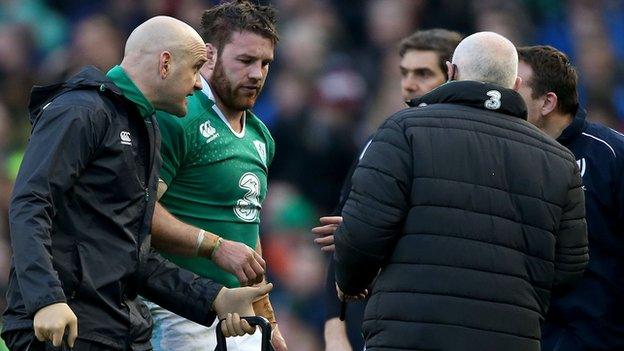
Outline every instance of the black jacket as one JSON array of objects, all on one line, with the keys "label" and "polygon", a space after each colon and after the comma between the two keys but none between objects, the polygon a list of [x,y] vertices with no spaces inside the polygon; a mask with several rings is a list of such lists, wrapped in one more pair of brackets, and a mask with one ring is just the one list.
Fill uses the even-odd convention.
[{"label": "black jacket", "polygon": [[580,108],[573,121],[557,140],[572,151],[579,165],[585,191],[590,260],[582,280],[567,294],[554,294],[550,310],[545,323],[544,340],[556,342],[556,335],[549,333],[550,328],[557,329],[564,328],[578,339],[584,350],[624,350],[624,170],[624,135],[604,126],[586,121],[586,112]]},{"label": "black jacket", "polygon": [[525,120],[526,108],[518,93],[495,85],[468,81],[447,83],[413,103],[418,107],[404,110],[389,118],[373,138],[352,179],[352,189],[343,211],[344,222],[336,232],[336,276],[338,285],[347,293],[361,292],[378,274],[365,314],[363,328],[368,350],[480,350],[530,351],[540,349],[540,325],[548,309],[551,289],[580,279],[588,259],[584,200],[578,168],[571,153]]},{"label": "black jacket", "polygon": [[99,71],[92,67],[85,69],[65,83],[33,89],[29,108],[33,128],[13,192],[10,207],[10,223],[13,257],[7,296],[8,307],[4,314],[4,331],[32,328],[32,317],[40,308],[58,302],[67,302],[79,319],[79,338],[98,342],[117,348],[148,349],[152,323],[148,308],[136,297],[139,293],[162,306],[197,322],[207,324],[215,318],[210,306],[221,286],[182,270],[165,260],[150,249],[150,228],[156,198],[157,172],[160,166],[159,146],[160,136],[154,118],[142,119],[136,106],[122,95],[120,89]]}]

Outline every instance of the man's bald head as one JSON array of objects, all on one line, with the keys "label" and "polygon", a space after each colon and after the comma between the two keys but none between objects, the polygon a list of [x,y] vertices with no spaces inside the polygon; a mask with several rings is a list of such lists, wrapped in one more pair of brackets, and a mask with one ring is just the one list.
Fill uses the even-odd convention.
[{"label": "man's bald head", "polygon": [[189,25],[172,17],[162,16],[156,16],[139,25],[130,35],[126,43],[124,57],[121,66],[139,89],[155,108],[183,117],[186,113],[186,106],[185,97],[193,93],[193,89],[201,89],[198,71],[207,59],[206,47],[200,35]]},{"label": "man's bald head", "polygon": [[457,80],[471,80],[492,83],[508,88],[515,88],[516,83],[518,64],[518,58],[516,49],[513,43],[504,37],[494,32],[478,32],[467,37],[461,41],[455,50],[452,61],[457,67]]},{"label": "man's bald head", "polygon": [[156,16],[143,23],[133,30],[126,42],[124,53],[124,57],[154,53],[159,53],[163,51],[169,51],[176,52],[179,50],[184,50],[189,43],[197,42],[203,44],[203,41],[198,33],[192,27],[185,23],[172,17],[164,16]]}]

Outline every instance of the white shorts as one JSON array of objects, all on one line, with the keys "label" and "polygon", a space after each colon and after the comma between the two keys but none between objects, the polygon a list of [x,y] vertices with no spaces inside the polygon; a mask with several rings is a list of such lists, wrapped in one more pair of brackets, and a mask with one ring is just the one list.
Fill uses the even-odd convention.
[{"label": "white shorts", "polygon": [[[206,327],[179,316],[163,308],[154,303],[144,300],[150,310],[154,323],[151,342],[154,351],[176,351],[180,350],[191,351],[214,351],[217,345],[216,336],[216,327],[218,323],[217,318],[210,327]],[[227,351],[257,351],[261,350],[262,333],[258,330],[252,335],[246,335],[238,337],[232,337],[226,338],[227,346]]]}]

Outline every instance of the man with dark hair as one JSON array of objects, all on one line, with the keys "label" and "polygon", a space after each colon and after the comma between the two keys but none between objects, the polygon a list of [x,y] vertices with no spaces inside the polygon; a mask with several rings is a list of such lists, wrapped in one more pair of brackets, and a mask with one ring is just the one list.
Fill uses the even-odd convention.
[{"label": "man with dark hair", "polygon": [[581,282],[570,291],[554,292],[550,307],[542,332],[542,350],[551,351],[608,350],[624,350],[624,259],[622,255],[624,222],[624,135],[607,127],[586,121],[586,111],[579,107],[577,88],[577,73],[565,54],[550,46],[518,47],[519,61],[519,76],[526,82],[520,91],[528,107],[528,120],[572,151],[580,169],[585,197],[589,246],[589,264]]},{"label": "man with dark hair", "polygon": [[[150,249],[150,232],[156,197],[160,136],[154,113],[157,108],[171,113],[172,121],[187,113],[186,96],[201,87],[198,71],[207,59],[206,48],[199,34],[188,25],[171,17],[157,16],[138,26],[128,37],[122,62],[105,74],[92,67],[86,67],[67,82],[33,89],[29,106],[32,132],[14,188],[10,208],[10,221],[13,255],[2,335],[11,350],[49,350],[60,347],[64,341],[75,350],[149,350],[152,321],[146,308],[136,295],[141,294],[198,323],[212,324],[216,313],[229,321],[223,326],[226,334],[240,334],[255,331],[245,322],[241,322],[236,313],[252,314],[252,300],[267,293],[270,287],[230,289],[175,266]],[[168,235],[178,235],[175,219]]]},{"label": "man with dark hair", "polygon": [[[401,41],[399,45],[401,80],[401,92],[404,102],[422,96],[445,82],[448,78],[445,64],[451,57],[455,48],[462,38],[460,33],[443,29],[419,30]],[[340,302],[336,296],[335,285],[335,276],[333,260],[329,260],[325,292],[325,304],[327,309],[324,336],[327,351],[346,351],[354,349],[361,350],[363,346],[363,340],[361,334],[362,318],[366,301],[355,302],[349,305],[347,312],[349,316],[346,323],[339,319],[340,309]],[[323,251],[333,251],[333,233],[342,220],[340,214],[348,193],[351,188],[351,178],[359,160],[359,156],[353,163],[345,180],[341,191],[341,195],[334,216],[320,218],[321,226],[315,228],[311,231],[320,237],[314,241],[320,245]],[[368,147],[368,141],[363,148]]]},{"label": "man with dark hair", "polygon": [[443,29],[419,30],[401,41],[399,45],[401,80],[402,96],[405,101],[421,96],[427,93],[442,84],[448,79],[446,69],[446,61],[450,60],[455,48],[463,38],[459,33]]},{"label": "man with dark hair", "polygon": [[517,91],[522,81],[517,76],[518,59],[515,46],[505,38],[493,32],[480,32],[467,37],[455,49],[451,63],[447,63],[449,82],[410,102],[411,107],[392,115],[378,130],[352,177],[352,187],[342,212],[344,220],[335,233],[336,279],[339,297],[349,299],[363,294],[375,278],[375,282],[365,313],[363,328],[367,350],[540,351],[540,323],[546,315],[551,289],[564,287],[581,278],[587,261],[587,236],[584,215],[584,199],[578,167],[572,153],[526,121],[526,106]]},{"label": "man with dark hair", "polygon": [[[204,65],[200,71],[203,88],[188,98],[189,113],[183,119],[173,119],[164,113],[156,115],[162,131],[161,154],[164,162],[160,172],[159,201],[174,216],[187,223],[197,226],[200,230],[189,230],[190,236],[167,235],[170,231],[154,233],[153,245],[174,263],[229,287],[258,283],[263,279],[263,263],[259,234],[260,212],[262,203],[266,196],[268,168],[274,156],[274,141],[265,125],[251,111],[264,85],[278,40],[275,24],[275,9],[269,6],[259,6],[247,1],[238,0],[224,3],[205,11],[202,16],[202,37],[209,49],[217,54],[214,66]],[[185,319],[154,304],[150,304],[155,326],[152,343],[155,350],[202,350],[213,351],[216,345],[215,324],[208,328]],[[267,294],[253,304],[255,314],[267,318],[272,324],[272,344],[277,351],[286,351],[286,344],[281,334]],[[228,339],[228,350],[258,350],[261,343],[260,332],[253,335]],[[229,264],[221,264],[213,259],[220,251],[225,258],[246,255],[250,260],[235,260]],[[166,215],[159,219],[164,229],[172,221]],[[255,253],[255,258],[240,250],[234,242]],[[233,243],[228,248],[224,247],[225,242]]]}]

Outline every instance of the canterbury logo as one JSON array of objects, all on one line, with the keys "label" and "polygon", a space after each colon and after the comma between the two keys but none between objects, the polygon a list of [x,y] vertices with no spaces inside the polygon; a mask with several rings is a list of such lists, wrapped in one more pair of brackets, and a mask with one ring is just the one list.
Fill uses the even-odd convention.
[{"label": "canterbury logo", "polygon": [[122,131],[120,134],[121,144],[128,145],[132,145],[131,140],[132,142],[130,132],[126,131]]},{"label": "canterbury logo", "polygon": [[199,126],[199,130],[201,134],[205,139],[206,137],[206,143],[210,142],[219,136],[219,135],[216,131],[216,130],[212,125],[211,127],[210,121],[207,121]]}]

